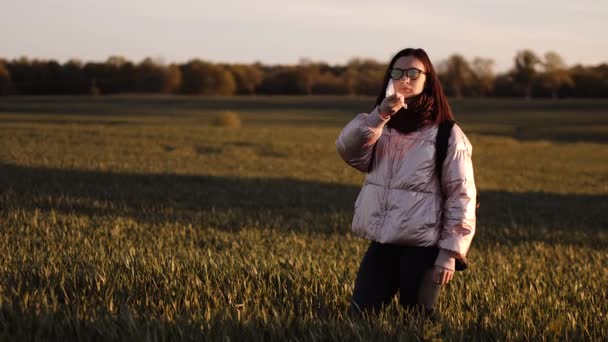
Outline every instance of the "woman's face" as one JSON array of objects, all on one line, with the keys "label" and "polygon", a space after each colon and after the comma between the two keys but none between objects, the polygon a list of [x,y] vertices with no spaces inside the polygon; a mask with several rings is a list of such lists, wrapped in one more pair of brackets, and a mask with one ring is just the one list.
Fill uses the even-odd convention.
[{"label": "woman's face", "polygon": [[405,72],[398,80],[393,80],[395,88],[395,91],[403,95],[406,101],[422,93],[426,79],[426,70],[423,63],[417,58],[413,56],[405,56],[397,59],[392,68],[407,69],[415,68],[421,70],[422,72],[417,79],[410,79]]}]

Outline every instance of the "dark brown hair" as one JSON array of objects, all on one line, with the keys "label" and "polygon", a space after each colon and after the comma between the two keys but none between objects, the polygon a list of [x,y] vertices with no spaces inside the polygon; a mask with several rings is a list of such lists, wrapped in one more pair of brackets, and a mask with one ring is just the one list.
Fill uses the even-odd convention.
[{"label": "dark brown hair", "polygon": [[422,49],[407,48],[398,52],[391,60],[387,67],[381,89],[375,104],[379,106],[385,97],[385,92],[390,76],[390,71],[399,58],[407,56],[412,56],[420,60],[423,64],[425,68],[426,79],[423,91],[413,102],[414,105],[419,104],[421,98],[428,98],[432,101],[424,101],[430,104],[431,120],[438,124],[448,121],[454,121],[454,117],[436,72],[426,52]]}]

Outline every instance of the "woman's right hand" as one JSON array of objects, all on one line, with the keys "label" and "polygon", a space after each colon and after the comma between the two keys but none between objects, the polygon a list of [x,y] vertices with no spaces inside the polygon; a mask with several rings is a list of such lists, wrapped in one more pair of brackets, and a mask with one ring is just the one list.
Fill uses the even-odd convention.
[{"label": "woman's right hand", "polygon": [[379,110],[380,116],[386,119],[387,118],[393,115],[400,109],[404,106],[404,96],[398,93],[392,95],[385,98],[384,99],[379,106]]}]

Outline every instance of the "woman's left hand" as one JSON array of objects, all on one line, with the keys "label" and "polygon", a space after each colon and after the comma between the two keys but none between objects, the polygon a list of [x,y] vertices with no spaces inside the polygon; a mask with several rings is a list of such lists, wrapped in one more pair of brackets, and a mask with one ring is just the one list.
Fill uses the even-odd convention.
[{"label": "woman's left hand", "polygon": [[433,267],[433,281],[437,284],[444,285],[448,283],[453,277],[454,271],[436,265],[434,266]]}]

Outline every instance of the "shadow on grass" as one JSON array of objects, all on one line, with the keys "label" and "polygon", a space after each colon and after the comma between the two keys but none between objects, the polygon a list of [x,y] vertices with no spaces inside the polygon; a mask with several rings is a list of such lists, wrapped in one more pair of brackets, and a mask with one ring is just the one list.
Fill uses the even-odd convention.
[{"label": "shadow on grass", "polygon": [[[50,211],[69,214],[131,218],[141,223],[173,222],[232,231],[248,228],[257,228],[319,233],[342,234],[349,232],[354,202],[360,189],[358,186],[280,178],[241,178],[194,175],[121,173],[22,167],[0,163],[0,184],[3,194],[0,198],[3,209],[8,211],[20,209]],[[478,212],[478,228],[476,243],[517,243],[521,241],[537,241],[605,246],[607,242],[605,236],[608,226],[608,195],[560,194],[536,192],[516,193],[500,191],[485,191],[481,190],[481,206]]]}]

